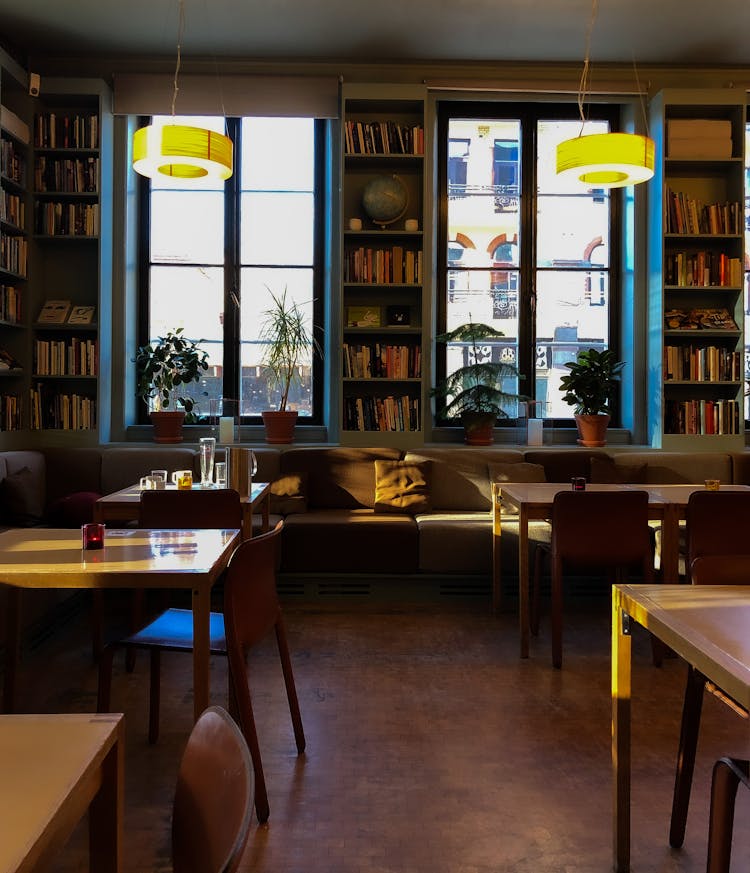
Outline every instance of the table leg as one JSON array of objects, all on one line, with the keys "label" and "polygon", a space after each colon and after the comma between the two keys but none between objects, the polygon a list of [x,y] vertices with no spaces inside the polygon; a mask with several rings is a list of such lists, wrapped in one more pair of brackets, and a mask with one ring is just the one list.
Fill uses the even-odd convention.
[{"label": "table leg", "polygon": [[631,642],[629,618],[621,609],[618,591],[613,589],[611,680],[612,706],[612,759],[613,781],[613,870],[617,873],[627,873],[630,869],[630,805],[631,783]]},{"label": "table leg", "polygon": [[492,522],[492,600],[493,610],[496,614],[500,611],[502,603],[502,575],[501,552],[501,492],[496,483],[492,483],[492,511],[493,515]]},{"label": "table leg", "polygon": [[89,829],[90,869],[104,873],[119,873],[122,867],[122,846],[124,795],[124,735],[121,722],[116,740],[101,764],[101,785],[90,806]]},{"label": "table leg", "polygon": [[518,545],[519,573],[519,621],[520,643],[520,658],[529,658],[529,571],[528,548],[528,535],[529,515],[526,506],[522,504],[519,510]]},{"label": "table leg", "polygon": [[18,665],[20,657],[21,595],[21,590],[9,585],[6,589],[7,598],[6,603],[6,645],[3,688],[2,707],[2,713],[12,713],[14,709]]},{"label": "table leg", "polygon": [[194,720],[197,721],[200,716],[209,705],[210,691],[210,588],[206,587],[202,589],[194,589],[192,593],[193,627],[193,672],[194,694]]}]

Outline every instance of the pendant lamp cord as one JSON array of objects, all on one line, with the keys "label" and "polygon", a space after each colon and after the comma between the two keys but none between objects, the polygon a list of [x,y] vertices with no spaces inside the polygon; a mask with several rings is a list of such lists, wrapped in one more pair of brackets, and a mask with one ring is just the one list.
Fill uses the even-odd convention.
[{"label": "pendant lamp cord", "polygon": [[178,0],[178,24],[177,47],[176,65],[173,80],[173,93],[171,111],[174,120],[175,115],[177,95],[179,90],[178,82],[178,78],[181,65],[181,46],[184,35],[185,21],[184,0]]},{"label": "pendant lamp cord", "polygon": [[579,84],[578,97],[578,105],[581,122],[581,130],[579,135],[583,134],[583,130],[586,120],[584,112],[584,102],[590,86],[590,57],[591,43],[594,25],[596,20],[598,9],[598,0],[592,0],[592,10],[587,30],[585,43],[584,62]]}]

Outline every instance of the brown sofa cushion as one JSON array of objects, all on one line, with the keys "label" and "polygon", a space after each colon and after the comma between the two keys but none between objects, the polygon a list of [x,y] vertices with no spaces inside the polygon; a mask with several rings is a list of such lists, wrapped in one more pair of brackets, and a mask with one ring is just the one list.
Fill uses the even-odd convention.
[{"label": "brown sofa cushion", "polygon": [[102,495],[97,492],[80,491],[57,499],[49,507],[46,520],[50,526],[63,528],[76,528],[94,520],[94,504]]},{"label": "brown sofa cushion", "polygon": [[571,478],[576,476],[590,478],[590,463],[592,457],[608,458],[607,452],[595,451],[579,448],[577,449],[567,449],[539,451],[529,451],[525,453],[525,461],[544,465],[547,482],[557,482],[570,483]]},{"label": "brown sofa cushion", "polygon": [[270,484],[270,513],[275,514],[280,514],[284,515],[303,512],[307,511],[307,473],[289,473],[279,477]]},{"label": "brown sofa cushion", "polygon": [[647,474],[647,464],[620,465],[615,463],[614,459],[606,459],[591,457],[591,465],[590,482],[597,484],[624,484],[645,483]]},{"label": "brown sofa cushion", "polygon": [[376,479],[374,508],[376,512],[393,512],[413,514],[430,511],[429,480],[431,465],[429,461],[417,462],[377,460],[375,464],[375,473]]},{"label": "brown sofa cushion", "polygon": [[2,523],[22,527],[30,527],[40,523],[42,519],[42,508],[35,487],[36,476],[29,467],[22,467],[17,471],[7,474],[0,484],[0,504],[2,515]]},{"label": "brown sofa cushion", "polygon": [[488,466],[489,477],[492,482],[511,482],[542,483],[547,481],[544,467],[542,465],[525,462],[518,463],[489,463]]}]

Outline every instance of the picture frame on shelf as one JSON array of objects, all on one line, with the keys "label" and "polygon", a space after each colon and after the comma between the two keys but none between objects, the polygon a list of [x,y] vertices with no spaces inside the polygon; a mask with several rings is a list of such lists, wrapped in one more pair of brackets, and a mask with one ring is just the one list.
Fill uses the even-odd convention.
[{"label": "picture frame on shelf", "polygon": [[55,300],[46,300],[37,319],[37,323],[42,324],[64,324],[66,321],[71,308],[71,300],[66,300],[57,299]]},{"label": "picture frame on shelf", "polygon": [[73,306],[66,322],[71,325],[89,325],[93,323],[96,308],[92,305],[80,305]]},{"label": "picture frame on shelf", "polygon": [[410,313],[410,306],[394,304],[388,306],[386,311],[387,323],[390,326],[409,326],[411,322]]},{"label": "picture frame on shelf", "polygon": [[382,322],[382,316],[380,307],[376,306],[351,306],[347,308],[347,326],[352,327],[380,327]]}]

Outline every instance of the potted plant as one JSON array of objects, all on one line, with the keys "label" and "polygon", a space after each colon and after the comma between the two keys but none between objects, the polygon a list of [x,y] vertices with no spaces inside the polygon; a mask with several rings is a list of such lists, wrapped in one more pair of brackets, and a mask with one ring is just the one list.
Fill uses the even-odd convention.
[{"label": "potted plant", "polygon": [[137,394],[149,407],[151,420],[154,427],[154,441],[160,443],[177,443],[183,441],[182,428],[184,423],[191,423],[196,420],[194,399],[182,392],[185,386],[200,380],[201,376],[208,368],[208,353],[198,347],[203,340],[193,341],[182,336],[183,328],[179,328],[152,342],[139,347],[133,360],[136,364],[137,374]]},{"label": "potted plant", "polygon": [[579,351],[576,361],[565,363],[570,372],[561,378],[560,386],[564,401],[575,408],[575,418],[579,434],[578,444],[589,447],[605,446],[606,442],[606,431],[610,418],[610,405],[624,362],[618,361],[613,351],[609,350],[598,351],[594,348]]},{"label": "potted plant", "polygon": [[447,400],[440,417],[460,416],[464,427],[466,443],[472,445],[489,445],[493,443],[493,431],[496,419],[509,416],[504,408],[510,402],[519,399],[518,395],[505,392],[501,386],[503,378],[517,376],[517,369],[511,364],[482,359],[479,345],[505,337],[503,333],[490,326],[470,320],[449,332],[437,336],[436,341],[446,343],[454,342],[469,343],[471,347],[471,362],[455,370],[433,388],[430,395]]},{"label": "potted plant", "polygon": [[275,294],[269,289],[271,305],[264,313],[259,337],[265,348],[262,363],[266,371],[269,389],[278,389],[279,395],[278,407],[274,410],[266,410],[261,413],[266,432],[266,442],[276,444],[292,443],[298,412],[287,407],[291,385],[301,382],[300,368],[302,361],[310,351],[320,351],[318,344],[308,328],[306,314],[296,301],[290,299],[286,286],[281,294]]}]

